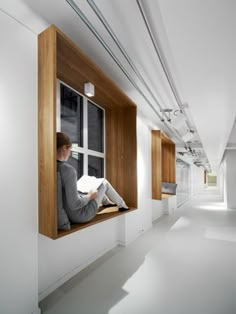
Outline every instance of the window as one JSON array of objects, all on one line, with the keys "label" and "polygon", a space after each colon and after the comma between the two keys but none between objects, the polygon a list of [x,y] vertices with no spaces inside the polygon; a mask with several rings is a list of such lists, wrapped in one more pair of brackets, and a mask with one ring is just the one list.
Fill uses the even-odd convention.
[{"label": "window", "polygon": [[64,85],[60,83],[60,113],[61,131],[69,136],[72,142],[78,144],[78,146],[83,146],[83,97],[71,89]]},{"label": "window", "polygon": [[99,157],[89,155],[88,158],[88,175],[98,177],[103,177],[104,169],[104,159]]},{"label": "window", "polygon": [[69,164],[70,164],[76,169],[77,173],[77,177],[79,178],[83,175],[84,171],[84,165],[83,158],[83,154],[78,153],[78,152],[73,151],[72,150],[71,155],[68,160]]},{"label": "window", "polygon": [[73,143],[72,148],[71,155],[68,161],[76,170],[78,178],[85,174],[98,177],[105,177],[104,168],[105,170],[104,131],[105,111],[100,107],[65,84],[58,80],[57,92],[58,97],[57,108],[57,131],[61,131],[69,136]]},{"label": "window", "polygon": [[88,102],[88,148],[92,150],[100,152],[104,152],[104,122],[103,124],[104,118],[104,110],[103,110],[95,105],[89,101]]}]

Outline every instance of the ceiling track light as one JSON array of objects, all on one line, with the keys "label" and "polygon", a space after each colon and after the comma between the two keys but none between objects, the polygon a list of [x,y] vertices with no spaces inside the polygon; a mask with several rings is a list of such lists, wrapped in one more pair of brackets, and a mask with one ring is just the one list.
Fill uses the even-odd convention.
[{"label": "ceiling track light", "polygon": [[[161,106],[158,100],[152,90],[147,83],[135,65],[132,61],[127,52],[123,46],[100,10],[93,0],[87,0],[87,2],[109,34],[126,60],[133,70],[139,79],[149,92],[152,97],[157,105],[161,110]],[[66,0],[80,17],[94,34],[97,38],[113,59],[121,69],[134,86],[144,98],[160,119],[162,119],[159,114],[154,107],[146,97],[142,91],[138,87],[138,86],[133,79],[129,76],[127,71],[125,71],[125,67],[120,63],[118,59],[102,38],[97,32],[78,7],[73,0]],[[164,116],[167,117],[164,112]]]},{"label": "ceiling track light", "polygon": [[174,110],[173,115],[177,117],[183,114],[183,110],[181,109],[177,109],[179,110]]},{"label": "ceiling track light", "polygon": [[173,110],[174,109],[162,109],[160,110],[162,114],[161,118],[161,122],[164,122],[165,121],[164,116],[165,115],[167,121],[170,122],[171,122],[171,117],[170,115]]},{"label": "ceiling track light", "polygon": [[[164,122],[166,129],[176,138],[180,141],[183,141],[179,133],[175,129],[171,128],[168,124],[163,121],[164,117],[168,120],[169,119],[164,111],[162,117],[156,109],[156,106],[153,105],[143,92],[139,86],[116,56],[108,45],[83,13],[81,10],[73,0],[66,0],[66,1],[81,19],[94,35],[108,53],[113,60],[136,89],[139,93],[146,101],[150,107],[155,113],[162,122]],[[144,85],[148,90],[158,106],[161,110],[161,106],[160,104],[148,85],[145,81],[142,76],[134,65],[124,48],[121,44],[116,36],[103,16],[93,0],[87,0],[90,6],[98,17],[114,41],[131,67]]]},{"label": "ceiling track light", "polygon": [[186,142],[190,141],[193,137],[195,132],[194,130],[190,129],[188,129],[187,133],[182,136],[183,141]]}]

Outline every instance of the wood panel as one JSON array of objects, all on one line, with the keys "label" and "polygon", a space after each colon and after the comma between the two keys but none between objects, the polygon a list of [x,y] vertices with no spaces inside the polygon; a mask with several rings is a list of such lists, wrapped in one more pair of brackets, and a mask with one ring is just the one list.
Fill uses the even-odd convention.
[{"label": "wood panel", "polygon": [[176,179],[176,163],[175,150],[175,146],[174,142],[165,135],[162,131],[158,130],[153,130],[152,133],[152,198],[155,199],[160,200],[164,197],[161,192],[161,186],[162,182],[175,183]]},{"label": "wood panel", "polygon": [[121,196],[124,196],[124,188],[123,181],[124,183],[123,163],[122,156],[124,148],[123,145],[123,131],[124,127],[123,114],[122,110],[114,110],[106,111],[106,177]]},{"label": "wood panel", "polygon": [[[57,232],[56,157],[56,78],[58,78],[83,94],[84,83],[88,81],[95,85],[95,96],[91,99],[102,107],[106,109],[106,177],[125,200],[130,207],[137,207],[137,155],[136,132],[136,106],[107,76],[69,39],[59,30],[54,26],[52,26],[39,35],[38,39],[39,75],[38,79],[39,85],[39,232],[54,239],[78,230],[85,227],[80,225],[75,225],[69,232],[63,231]],[[114,215],[121,215],[125,213],[109,213],[86,224],[87,227],[95,223],[114,217]]]},{"label": "wood panel", "polygon": [[161,143],[161,131],[157,130],[152,130],[152,199],[161,200],[161,191],[162,171],[162,156],[161,152],[162,150]]},{"label": "wood panel", "polygon": [[175,145],[175,144],[162,130],[161,132],[161,136],[162,144],[170,144]]},{"label": "wood panel", "polygon": [[51,29],[47,32],[39,35],[38,40],[38,111],[38,142],[39,182],[39,232],[55,239],[57,235],[57,230],[56,226],[57,222],[56,199],[56,143],[55,134],[56,126],[56,115],[55,111],[56,93],[56,38],[55,33]]},{"label": "wood panel", "polygon": [[136,128],[136,107],[130,107],[122,110],[106,110],[106,176],[113,186],[125,200],[128,206],[137,207],[137,151]]},{"label": "wood panel", "polygon": [[175,183],[176,179],[176,171],[175,164],[176,166],[175,149],[175,145],[171,144],[167,144],[165,143],[163,144],[162,145],[162,182],[166,182]]},{"label": "wood panel", "polygon": [[[80,224],[73,224],[71,225],[71,229],[66,231],[59,231],[58,234],[58,238],[59,238],[74,232],[102,222],[107,220],[110,219],[120,216],[124,214],[124,212],[119,212],[117,208],[118,207],[112,207],[110,211],[109,209],[98,213],[94,219],[89,222]],[[138,209],[136,208],[130,208],[128,212],[129,212],[133,211]]]},{"label": "wood panel", "polygon": [[60,79],[84,95],[84,83],[89,81],[94,84],[95,88],[95,95],[92,100],[104,108],[111,107],[121,107],[133,105],[135,108],[135,105],[113,81],[93,62],[89,58],[69,39],[62,33],[57,29],[57,49],[58,53],[57,58],[57,75],[59,79]]},{"label": "wood panel", "polygon": [[169,179],[170,181],[168,182],[172,183],[176,183],[176,148],[175,143],[174,145],[170,145],[169,149],[171,158],[170,161],[170,175]]},{"label": "wood panel", "polygon": [[123,132],[123,149],[122,153],[123,163],[123,184],[124,190],[123,192],[124,198],[129,206],[138,207],[137,200],[137,149],[136,126],[136,107],[130,107],[123,110],[123,116],[124,126],[122,130]]}]

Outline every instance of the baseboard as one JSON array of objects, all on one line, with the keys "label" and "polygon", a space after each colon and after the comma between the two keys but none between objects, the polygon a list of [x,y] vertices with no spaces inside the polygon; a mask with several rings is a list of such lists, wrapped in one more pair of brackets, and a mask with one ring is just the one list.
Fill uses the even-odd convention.
[{"label": "baseboard", "polygon": [[[51,285],[43,291],[41,292],[39,292],[39,302],[40,302],[58,288],[88,266],[102,256],[107,253],[111,250],[118,246],[119,243],[115,242],[114,244],[104,250],[101,251],[97,254],[88,259],[86,262],[80,265],[74,269],[70,272],[66,274]],[[40,314],[40,311],[39,313],[36,314]],[[32,313],[35,314],[37,313]]]},{"label": "baseboard", "polygon": [[183,201],[177,205],[177,208],[179,208],[185,204],[192,199],[191,198],[191,197]]}]

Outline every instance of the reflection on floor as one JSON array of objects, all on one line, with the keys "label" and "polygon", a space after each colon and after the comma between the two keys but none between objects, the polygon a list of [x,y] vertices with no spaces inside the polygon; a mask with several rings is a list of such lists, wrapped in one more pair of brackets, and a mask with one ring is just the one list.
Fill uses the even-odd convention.
[{"label": "reflection on floor", "polygon": [[42,313],[49,314],[166,314],[236,314],[236,274],[235,270],[236,260],[236,211],[226,209],[219,196],[213,194],[209,195],[205,193],[180,207],[172,216],[165,216],[155,223],[153,229],[125,248],[119,248],[110,252],[64,285],[41,303]]},{"label": "reflection on floor", "polygon": [[188,200],[189,200],[190,196],[190,194],[188,193],[181,192],[183,193],[177,192],[177,207],[179,207],[183,204]]}]

